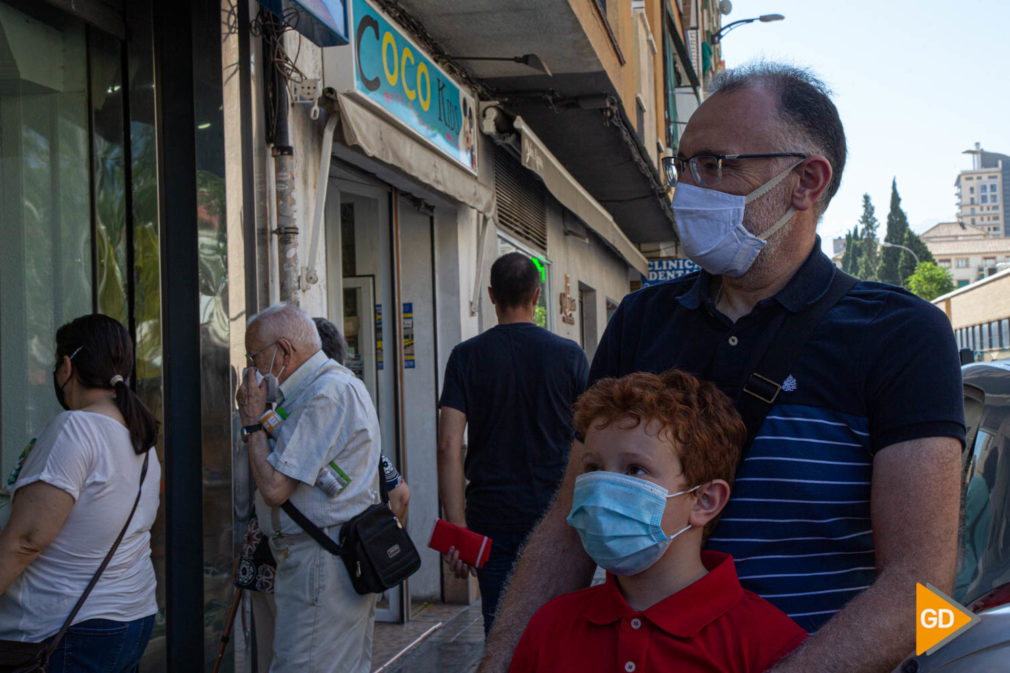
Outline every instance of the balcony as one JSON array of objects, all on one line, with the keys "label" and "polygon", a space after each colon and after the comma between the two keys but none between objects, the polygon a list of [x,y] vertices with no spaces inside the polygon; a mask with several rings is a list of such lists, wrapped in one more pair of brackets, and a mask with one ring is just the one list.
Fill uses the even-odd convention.
[{"label": "balcony", "polygon": [[480,98],[500,101],[500,106],[522,118],[579,183],[608,210],[629,239],[636,244],[676,239],[673,221],[659,171],[650,158],[623,106],[613,76],[633,54],[624,53],[595,3],[560,0],[514,0],[505,7],[497,0],[404,0],[393,4],[384,0],[378,3],[385,9],[394,4],[418,22],[432,42],[447,56],[515,56],[534,53],[546,62],[554,76],[509,61],[453,61],[485,88]]}]

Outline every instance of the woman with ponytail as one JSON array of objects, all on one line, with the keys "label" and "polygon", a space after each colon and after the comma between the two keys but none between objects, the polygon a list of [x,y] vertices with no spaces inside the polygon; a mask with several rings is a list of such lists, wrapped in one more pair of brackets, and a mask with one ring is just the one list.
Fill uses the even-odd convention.
[{"label": "woman with ponytail", "polygon": [[[156,420],[127,384],[134,362],[134,345],[122,324],[107,316],[95,314],[78,318],[57,330],[53,382],[56,399],[66,411],[58,414],[43,428],[22,462],[11,490],[13,496],[10,520],[0,533],[0,642],[0,672],[19,644],[57,642],[49,660],[48,672],[124,673],[136,670],[151,633],[157,608],[154,569],[151,561],[150,530],[158,510],[161,469],[153,448],[159,427]],[[122,539],[65,633],[61,627],[122,531]]]}]

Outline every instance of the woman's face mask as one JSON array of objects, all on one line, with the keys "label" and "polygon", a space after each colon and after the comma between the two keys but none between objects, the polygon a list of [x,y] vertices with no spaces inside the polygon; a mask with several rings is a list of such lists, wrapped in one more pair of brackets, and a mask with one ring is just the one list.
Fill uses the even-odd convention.
[{"label": "woman's face mask", "polygon": [[745,206],[763,196],[789,175],[802,161],[794,164],[746,196],[736,195],[683,183],[677,186],[672,205],[681,242],[689,258],[711,274],[738,277],[746,273],[769,238],[793,217],[796,209],[789,207],[783,216],[759,236],[754,235],[743,226]]},{"label": "woman's face mask", "polygon": [[[66,380],[62,385],[58,385],[57,375],[61,362],[57,362],[52,375],[55,395],[59,403],[64,410],[69,410],[69,406],[66,400],[64,389],[71,379],[73,375],[72,363]],[[80,346],[70,355],[69,360],[72,362],[74,358],[84,346]]]}]

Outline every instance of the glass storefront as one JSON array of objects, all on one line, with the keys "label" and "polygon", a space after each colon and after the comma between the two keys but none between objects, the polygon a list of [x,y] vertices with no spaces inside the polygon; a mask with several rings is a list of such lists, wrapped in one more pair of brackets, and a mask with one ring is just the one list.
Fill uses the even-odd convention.
[{"label": "glass storefront", "polygon": [[[59,409],[51,384],[56,328],[80,315],[93,312],[107,313],[127,326],[137,343],[134,387],[158,418],[162,418],[159,212],[152,58],[149,50],[128,48],[124,42],[74,16],[37,2],[0,2],[0,241],[0,295],[3,300],[0,323],[0,486],[7,488],[7,477],[26,444]],[[153,559],[158,577],[160,610],[147,659],[149,669],[164,669],[164,512],[152,532]]]}]

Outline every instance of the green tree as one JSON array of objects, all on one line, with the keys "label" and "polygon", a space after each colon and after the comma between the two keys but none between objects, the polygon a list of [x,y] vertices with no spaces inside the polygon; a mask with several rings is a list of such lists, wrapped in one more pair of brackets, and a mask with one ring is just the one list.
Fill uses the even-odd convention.
[{"label": "green tree", "polygon": [[852,231],[846,233],[845,242],[845,246],[841,263],[841,269],[847,273],[854,275],[858,275],[859,265],[859,261],[863,252],[862,247],[861,236],[857,225]]},{"label": "green tree", "polygon": [[864,280],[877,280],[877,275],[879,260],[879,243],[877,239],[878,221],[875,215],[875,210],[869,195],[864,193],[863,198],[863,213],[859,220],[859,224],[862,228],[862,235],[861,254],[858,267],[854,275]]},{"label": "green tree", "polygon": [[907,285],[910,291],[928,301],[954,290],[954,283],[950,273],[932,261],[922,261],[908,278]]},{"label": "green tree", "polygon": [[[896,186],[896,179],[893,179],[889,213],[886,222],[886,234],[884,240],[889,243],[904,245],[905,235],[908,228],[907,218],[900,206],[900,198]],[[902,285],[902,278],[899,271],[900,257],[909,254],[899,248],[887,247],[881,251],[877,277],[880,281],[896,285]]]}]

